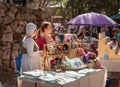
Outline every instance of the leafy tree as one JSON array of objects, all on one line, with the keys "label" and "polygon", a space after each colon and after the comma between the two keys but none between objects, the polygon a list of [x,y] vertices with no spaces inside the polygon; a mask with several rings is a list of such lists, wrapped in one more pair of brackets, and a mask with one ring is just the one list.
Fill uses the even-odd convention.
[{"label": "leafy tree", "polygon": [[58,14],[63,16],[64,18],[65,23],[67,20],[69,20],[74,17],[80,14],[88,12],[93,12],[104,13],[106,15],[110,16],[114,14],[118,13],[118,9],[120,8],[120,1],[118,0],[58,0],[56,1],[62,2],[65,7],[63,8],[59,8],[56,10],[57,16]]}]

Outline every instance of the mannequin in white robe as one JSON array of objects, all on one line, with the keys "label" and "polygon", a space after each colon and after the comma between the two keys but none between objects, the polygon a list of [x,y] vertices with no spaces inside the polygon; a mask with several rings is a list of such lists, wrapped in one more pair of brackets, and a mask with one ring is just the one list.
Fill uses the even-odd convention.
[{"label": "mannequin in white robe", "polygon": [[26,51],[26,53],[23,52],[22,59],[21,70],[21,74],[23,72],[35,70],[40,69],[42,69],[42,60],[41,62],[42,58],[40,54],[40,51],[38,50],[34,51],[34,47],[35,48],[39,49],[38,45],[36,43],[33,39],[34,35],[35,37],[35,32],[37,28],[35,24],[31,23],[28,23],[26,26],[26,35],[23,39],[22,43],[23,45],[23,47]]}]

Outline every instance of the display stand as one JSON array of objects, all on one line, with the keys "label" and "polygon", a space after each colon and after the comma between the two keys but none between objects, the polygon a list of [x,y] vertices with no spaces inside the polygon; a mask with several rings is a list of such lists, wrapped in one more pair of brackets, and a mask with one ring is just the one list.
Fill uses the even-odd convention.
[{"label": "display stand", "polygon": [[[77,41],[77,40],[76,36],[71,34],[66,34],[65,33],[64,38],[63,44],[55,44],[57,45],[50,44],[45,44],[44,46],[44,50],[43,48],[44,52],[44,69],[51,70],[51,60],[49,59],[53,58],[53,59],[57,57],[62,56],[63,57],[62,60],[63,60],[65,56],[66,56],[71,59],[74,58],[82,58],[81,60],[83,60],[83,59],[83,55],[78,55],[78,49],[81,48],[85,50],[87,52],[89,48],[88,44],[87,43],[82,41],[83,42],[79,41],[81,42]],[[54,52],[55,50],[56,49],[58,52],[60,49],[59,50],[57,49],[56,48],[58,48],[58,46],[65,46],[63,45],[67,45],[67,49],[68,47],[67,52],[67,53],[62,52],[56,53]],[[49,50],[49,47],[50,45],[53,46],[51,50],[51,47]],[[85,55],[85,52],[84,53]]]},{"label": "display stand", "polygon": [[83,56],[78,55],[77,52],[78,48],[80,48],[88,50],[89,49],[89,45],[88,47],[87,43],[83,42],[75,42],[77,43],[75,48],[72,48],[72,42],[64,42],[65,45],[66,43],[69,47],[69,53],[68,54],[69,58],[75,58],[76,57],[83,58]]},{"label": "display stand", "polygon": [[[64,44],[57,44],[55,45],[51,44],[52,47],[53,45],[52,49],[49,49],[50,44],[49,46],[49,44],[45,44],[44,47],[44,70],[49,70],[53,70],[53,68],[51,69],[51,63],[50,65],[51,61],[52,58],[52,60],[56,58],[56,57],[60,57],[61,55],[62,59],[62,60],[66,60],[65,57],[66,56],[71,59],[76,58],[80,58],[80,60],[83,60],[83,55],[78,55],[78,53],[77,53],[79,48],[85,48],[85,50],[87,45],[84,43],[79,44],[79,47],[78,45],[74,47],[74,45],[72,48],[72,43],[70,42],[64,42]],[[57,53],[53,52],[55,51],[55,49],[58,51],[60,51],[60,49],[56,49],[57,48],[59,47],[57,46],[63,46],[66,45],[68,46],[67,53],[61,52]],[[81,67],[81,66],[74,69],[71,67],[67,67],[66,65],[65,69],[70,70],[75,70],[80,69],[86,67],[86,65],[84,66]],[[62,68],[64,67],[58,66]],[[64,65],[63,63],[62,65]]]},{"label": "display stand", "polygon": [[98,56],[102,61],[104,58],[104,54],[107,49],[107,52],[109,56],[108,60],[120,60],[120,55],[117,54],[117,48],[116,46],[114,50],[113,48],[115,47],[112,48],[112,43],[114,42],[110,41],[110,37],[102,37],[102,34],[99,34],[98,48]]},{"label": "display stand", "polygon": [[[70,52],[64,53],[65,52],[60,52],[60,50],[58,50],[58,47],[62,46],[60,47],[62,48],[64,44],[59,44],[53,45],[53,44],[50,46],[53,46],[52,49],[48,49],[50,45],[47,44],[44,44],[44,51],[43,49],[44,53],[44,69],[47,70],[51,70],[50,59],[50,58],[54,58],[53,59],[57,57],[61,57],[59,56],[63,57],[64,56],[68,56],[68,54]],[[56,50],[56,48],[57,48],[57,49]],[[68,49],[68,51],[69,51],[69,50]],[[56,52],[55,53],[55,51],[56,51]]]}]

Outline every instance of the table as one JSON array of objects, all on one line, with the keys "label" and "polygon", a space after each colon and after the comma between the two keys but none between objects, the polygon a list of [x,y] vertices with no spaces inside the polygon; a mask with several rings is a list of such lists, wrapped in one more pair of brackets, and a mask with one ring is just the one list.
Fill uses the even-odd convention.
[{"label": "table", "polygon": [[120,60],[100,60],[102,64],[106,67],[108,72],[109,72],[108,75],[109,78],[114,78],[119,80],[119,82],[118,87],[120,87],[120,73],[119,75],[120,71]]},{"label": "table", "polygon": [[100,60],[102,64],[106,67],[108,72],[120,72],[120,60]]},{"label": "table", "polygon": [[106,69],[102,69],[102,70],[96,72],[90,73],[85,76],[78,79],[72,82],[64,84],[65,85],[56,84],[46,83],[46,82],[33,79],[23,78],[20,79],[20,77],[18,77],[18,82],[17,80],[18,84],[18,87],[35,87],[35,83],[37,83],[37,87],[105,87],[106,80],[107,76],[107,70]]}]

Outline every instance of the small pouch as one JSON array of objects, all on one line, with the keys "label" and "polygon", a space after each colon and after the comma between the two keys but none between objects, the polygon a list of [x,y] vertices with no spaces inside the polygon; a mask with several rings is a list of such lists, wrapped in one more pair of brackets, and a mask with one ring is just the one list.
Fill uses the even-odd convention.
[{"label": "small pouch", "polygon": [[85,49],[79,48],[77,50],[77,54],[80,56],[84,56],[86,54],[84,50]]}]

